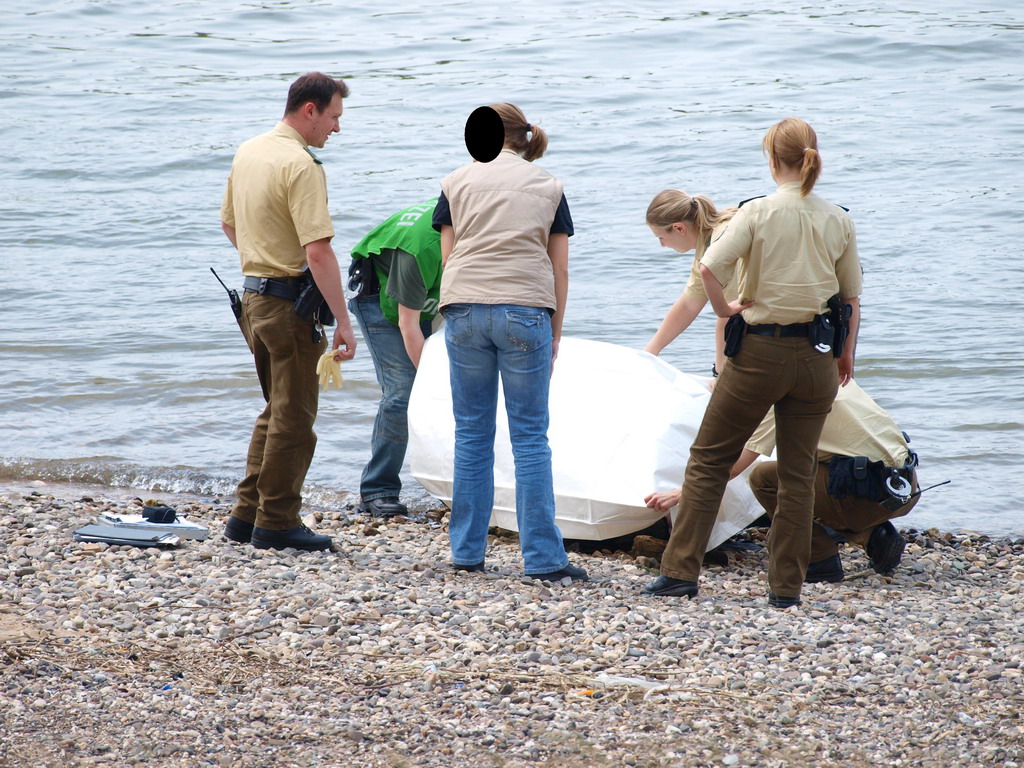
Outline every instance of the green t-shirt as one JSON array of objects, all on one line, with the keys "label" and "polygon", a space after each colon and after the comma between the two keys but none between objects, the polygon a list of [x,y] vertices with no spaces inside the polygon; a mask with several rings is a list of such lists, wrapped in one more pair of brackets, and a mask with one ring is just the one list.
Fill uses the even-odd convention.
[{"label": "green t-shirt", "polygon": [[434,198],[398,211],[368,233],[352,250],[352,258],[371,258],[380,283],[380,306],[386,319],[393,324],[398,324],[398,304],[421,310],[421,322],[429,322],[438,313],[441,268],[440,235],[432,226],[432,214],[438,198]]}]

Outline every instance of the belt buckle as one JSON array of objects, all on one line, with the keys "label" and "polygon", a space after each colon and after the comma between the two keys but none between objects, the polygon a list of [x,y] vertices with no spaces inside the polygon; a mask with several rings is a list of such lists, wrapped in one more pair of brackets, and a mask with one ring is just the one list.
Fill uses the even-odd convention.
[{"label": "belt buckle", "polygon": [[266,292],[269,278],[264,277],[260,278],[258,290],[257,291],[258,295],[264,295]]}]

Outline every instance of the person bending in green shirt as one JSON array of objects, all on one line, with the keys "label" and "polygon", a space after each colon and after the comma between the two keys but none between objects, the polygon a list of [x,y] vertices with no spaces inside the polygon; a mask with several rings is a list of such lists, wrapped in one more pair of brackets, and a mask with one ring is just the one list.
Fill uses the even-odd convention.
[{"label": "person bending in green shirt", "polygon": [[[371,437],[371,456],[361,476],[359,511],[383,518],[407,513],[407,507],[400,501],[401,481],[399,474],[405,458],[408,440],[408,402],[424,342],[431,332],[431,324],[437,313],[442,268],[439,235],[431,225],[431,215],[437,202],[436,198],[399,210],[376,227],[352,250],[353,268],[349,274],[362,273],[358,294],[347,305],[357,320],[370,353],[382,393]],[[354,290],[357,283],[349,283]]]}]

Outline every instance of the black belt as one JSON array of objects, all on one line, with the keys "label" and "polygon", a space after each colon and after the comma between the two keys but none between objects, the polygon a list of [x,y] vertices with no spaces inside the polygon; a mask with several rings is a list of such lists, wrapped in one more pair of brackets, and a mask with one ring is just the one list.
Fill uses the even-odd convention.
[{"label": "black belt", "polygon": [[783,325],[774,324],[748,325],[746,328],[746,333],[764,336],[783,337],[807,337],[809,334],[809,329],[810,323],[795,323],[797,324]]},{"label": "black belt", "polygon": [[296,299],[300,291],[300,283],[305,279],[301,277],[277,278],[270,278],[251,276],[246,276],[243,283],[244,291],[281,298],[291,301]]}]

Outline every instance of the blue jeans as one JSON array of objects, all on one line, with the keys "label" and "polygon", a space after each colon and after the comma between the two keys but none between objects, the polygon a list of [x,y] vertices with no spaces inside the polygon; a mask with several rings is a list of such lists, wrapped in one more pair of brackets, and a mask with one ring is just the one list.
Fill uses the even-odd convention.
[{"label": "blue jeans", "polygon": [[455,423],[454,487],[449,528],[452,558],[455,564],[471,565],[484,561],[494,494],[494,447],[499,374],[503,388],[515,466],[517,519],[525,573],[536,574],[558,571],[568,564],[561,533],[556,525],[550,450],[547,439],[552,337],[549,314],[545,308],[511,305],[450,304],[444,310]]},{"label": "blue jeans", "polygon": [[[398,498],[401,488],[400,471],[404,462],[408,441],[407,408],[416,370],[408,356],[399,328],[386,320],[380,307],[378,295],[352,298],[347,305],[357,320],[372,359],[377,379],[382,392],[371,438],[371,457],[362,474],[360,485],[361,500],[366,501],[389,497]],[[424,324],[424,336],[430,336],[430,324]]]}]

